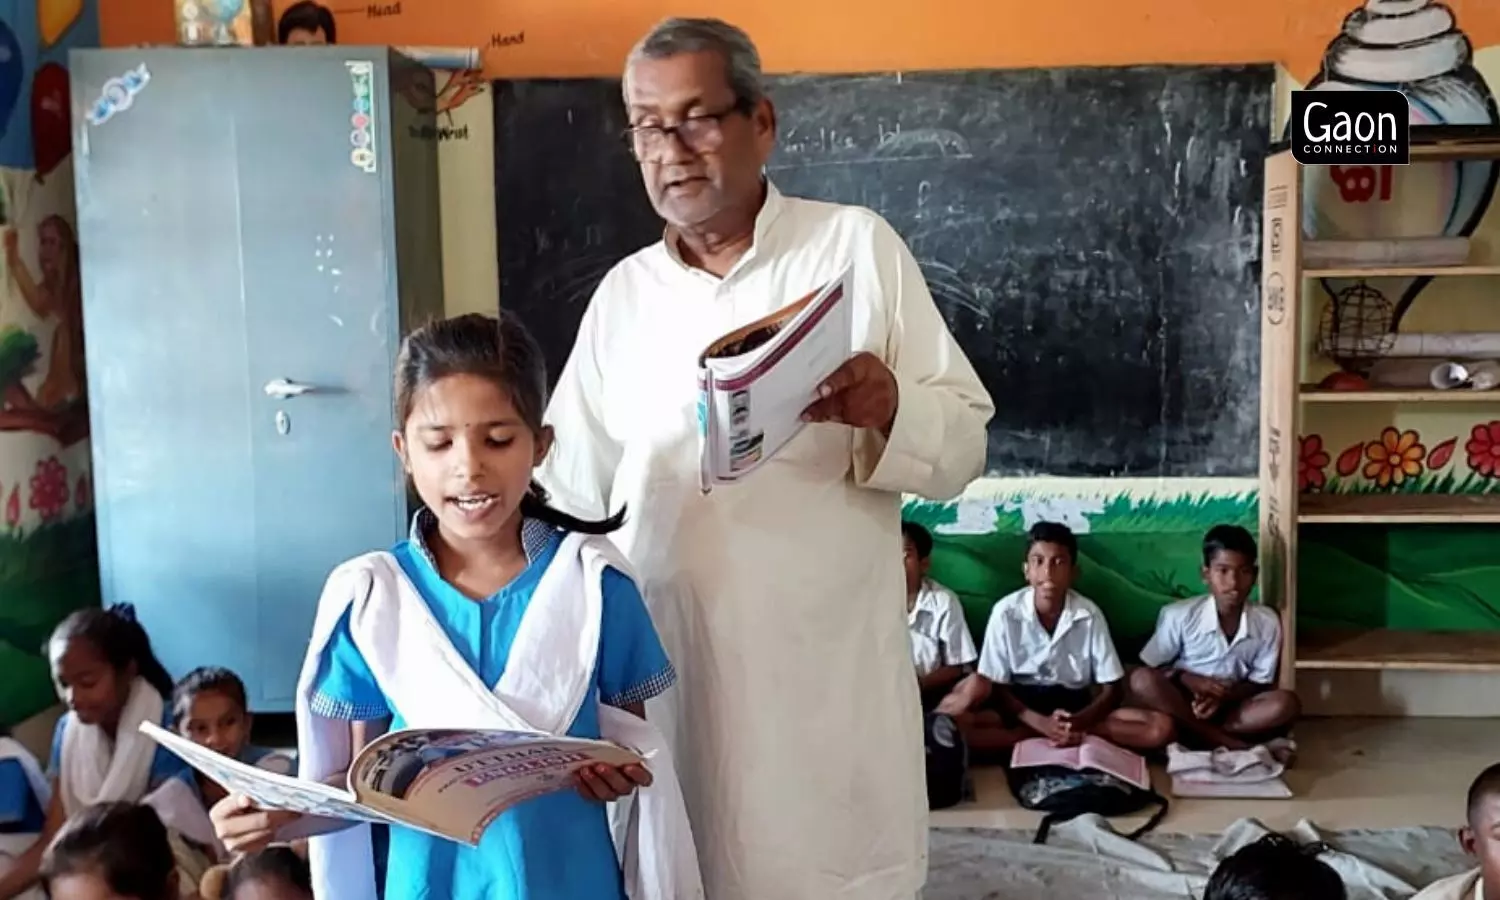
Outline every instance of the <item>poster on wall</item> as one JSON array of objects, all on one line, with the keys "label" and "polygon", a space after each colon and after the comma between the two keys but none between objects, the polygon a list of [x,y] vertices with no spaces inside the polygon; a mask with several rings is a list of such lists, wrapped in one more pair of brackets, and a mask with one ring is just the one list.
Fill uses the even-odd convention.
[{"label": "poster on wall", "polygon": [[0,726],[17,723],[56,702],[42,645],[55,623],[77,607],[96,604],[99,596],[89,454],[78,248],[75,228],[67,54],[71,50],[100,44],[95,0],[0,0],[0,673]]}]

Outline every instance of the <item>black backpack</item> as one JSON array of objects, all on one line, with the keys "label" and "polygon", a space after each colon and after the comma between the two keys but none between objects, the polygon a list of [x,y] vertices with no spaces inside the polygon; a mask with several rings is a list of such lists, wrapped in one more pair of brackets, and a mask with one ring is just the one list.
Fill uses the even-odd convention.
[{"label": "black backpack", "polygon": [[926,763],[926,785],[930,811],[957,806],[966,797],[969,763],[967,746],[955,721],[948,715],[929,713],[924,716],[924,736]]},{"label": "black backpack", "polygon": [[1106,817],[1128,815],[1154,805],[1159,808],[1144,825],[1127,835],[1131,841],[1154,829],[1168,812],[1168,800],[1155,791],[1142,789],[1105,773],[1091,770],[1078,771],[1058,766],[1039,766],[1017,770],[1007,767],[1007,777],[1012,793],[1023,808],[1045,814],[1032,843],[1045,844],[1052,826],[1091,813]]}]

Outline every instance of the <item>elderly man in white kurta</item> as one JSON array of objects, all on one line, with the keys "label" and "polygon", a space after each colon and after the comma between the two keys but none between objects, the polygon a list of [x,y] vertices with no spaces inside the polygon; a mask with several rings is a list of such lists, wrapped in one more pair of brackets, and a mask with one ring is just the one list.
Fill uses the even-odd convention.
[{"label": "elderly man in white kurta", "polygon": [[[549,410],[558,440],[541,476],[559,503],[591,515],[628,506],[627,526],[618,535],[680,675],[680,688],[649,712],[673,740],[710,900],[911,900],[926,879],[927,828],[921,718],[904,617],[900,506],[903,491],[938,499],[955,497],[982,471],[992,401],[939,315],[912,254],[887,222],[870,210],[784,197],[762,175],[775,141],[775,111],[763,93],[758,55],[743,31],[713,20],[668,20],[640,42],[627,62],[624,84],[631,145],[653,204],[667,224],[663,240],[620,262],[602,281],[587,311]],[[743,483],[700,493],[696,357],[713,339],[797,299],[833,278],[852,261],[856,353],[822,387],[801,433]]]}]

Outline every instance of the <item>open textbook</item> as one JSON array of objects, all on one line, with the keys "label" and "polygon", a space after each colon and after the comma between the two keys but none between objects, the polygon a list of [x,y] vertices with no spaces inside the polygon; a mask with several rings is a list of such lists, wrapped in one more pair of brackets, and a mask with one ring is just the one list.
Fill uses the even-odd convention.
[{"label": "open textbook", "polygon": [[349,769],[346,789],[274,773],[230,759],[148,722],[141,725],[141,731],[232,793],[245,794],[263,808],[293,811],[320,818],[403,825],[468,845],[477,845],[483,832],[501,812],[534,797],[573,787],[572,774],[580,768],[599,764],[617,766],[646,763],[641,755],[612,743],[529,733],[483,730],[400,730],[382,735],[359,751]]},{"label": "open textbook", "polygon": [[772,457],[803,428],[802,414],[815,399],[818,386],[852,355],[851,269],[846,266],[839,276],[784,308],[722,336],[702,352],[699,362],[699,416],[702,439],[700,465],[703,491],[739,480]]},{"label": "open textbook", "polygon": [[1058,747],[1046,738],[1033,738],[1018,742],[1012,752],[1011,769],[1047,766],[1058,766],[1078,771],[1090,769],[1102,772],[1142,789],[1149,790],[1151,786],[1148,764],[1140,755],[1093,736],[1085,736],[1080,744],[1070,747]]}]

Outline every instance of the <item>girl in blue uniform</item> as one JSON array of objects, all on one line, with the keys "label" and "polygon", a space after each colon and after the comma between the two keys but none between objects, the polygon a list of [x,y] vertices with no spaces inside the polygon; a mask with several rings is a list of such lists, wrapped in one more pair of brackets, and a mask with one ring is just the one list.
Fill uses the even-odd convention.
[{"label": "girl in blue uniform", "polygon": [[[530,599],[568,531],[603,535],[621,525],[623,513],[602,522],[580,521],[550,508],[531,474],[550,448],[552,430],[542,424],[546,389],[543,355],[533,339],[513,318],[469,315],[428,325],[407,337],[397,362],[395,449],[425,507],[414,517],[409,538],[392,549],[393,556],[454,647],[486,686],[499,683]],[[576,790],[536,797],[500,815],[473,848],[394,825],[390,830],[384,889],[385,900],[623,900],[622,877],[603,805],[652,782],[643,766],[581,771]],[[667,689],[676,679],[637,589],[628,576],[609,568],[604,575],[599,647],[589,692],[567,734],[598,739],[600,703],[643,715],[643,702]],[[357,749],[388,727],[401,728],[407,719],[386,698],[355,643],[346,612],[321,654],[310,702],[314,714],[350,723],[350,744]],[[213,810],[217,833],[231,851],[265,845],[293,814],[257,810],[246,798],[231,796]]]},{"label": "girl in blue uniform", "polygon": [[[172,689],[171,679],[154,655],[147,636],[130,607],[121,605],[108,609],[88,608],[69,615],[53,632],[47,646],[54,684],[68,709],[56,725],[47,775],[53,787],[40,838],[0,879],[0,900],[16,897],[36,883],[43,852],[67,818],[98,802],[139,802],[172,779],[179,779],[195,799],[191,768],[137,730],[141,720],[170,727],[170,712],[165,701]],[[186,878],[195,879],[207,863],[177,838],[173,846]]]}]

